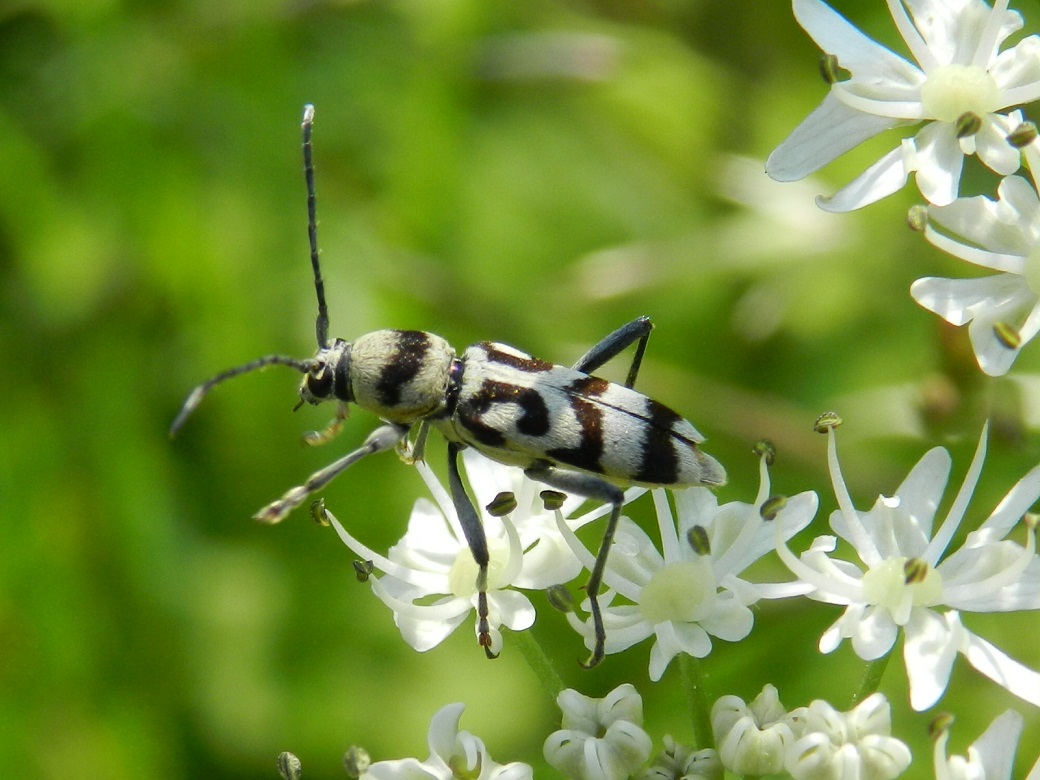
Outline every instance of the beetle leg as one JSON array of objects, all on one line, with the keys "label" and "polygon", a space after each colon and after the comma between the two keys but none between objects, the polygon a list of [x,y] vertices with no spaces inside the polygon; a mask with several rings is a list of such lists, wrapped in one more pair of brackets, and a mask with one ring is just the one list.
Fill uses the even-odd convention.
[{"label": "beetle leg", "polygon": [[598,601],[599,592],[611,547],[620,517],[624,494],[620,488],[594,475],[573,472],[557,467],[546,461],[540,461],[525,469],[525,474],[530,478],[560,490],[612,504],[612,508],[586,588],[589,600],[595,640],[592,654],[583,665],[587,669],[596,666],[604,658],[605,630]]},{"label": "beetle leg", "polygon": [[451,496],[463,531],[473,558],[479,568],[476,584],[478,595],[478,642],[484,649],[486,656],[490,659],[496,658],[497,654],[492,651],[487,598],[489,552],[484,527],[462,483],[458,463],[458,454],[463,446],[455,442],[448,442],[448,479]]},{"label": "beetle leg", "polygon": [[308,445],[313,446],[319,446],[327,443],[337,436],[341,432],[344,422],[348,416],[349,408],[347,404],[341,401],[337,405],[335,416],[321,431],[309,431],[303,435],[303,442]]},{"label": "beetle leg", "polygon": [[653,325],[649,317],[642,316],[619,328],[596,344],[574,364],[573,369],[585,373],[591,373],[610,360],[634,342],[638,341],[636,351],[626,379],[625,386],[630,388],[634,385]]},{"label": "beetle leg", "polygon": [[311,475],[305,483],[289,490],[279,499],[266,506],[253,516],[257,521],[269,524],[279,523],[292,510],[300,505],[311,495],[321,489],[337,476],[365,456],[394,448],[408,433],[410,426],[387,423],[373,431],[367,438],[362,446]]}]

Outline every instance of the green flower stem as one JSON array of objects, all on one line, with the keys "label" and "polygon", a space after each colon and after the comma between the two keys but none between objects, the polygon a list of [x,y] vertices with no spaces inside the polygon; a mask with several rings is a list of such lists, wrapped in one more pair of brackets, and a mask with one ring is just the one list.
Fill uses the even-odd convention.
[{"label": "green flower stem", "polygon": [[891,651],[885,655],[867,664],[862,675],[859,688],[852,698],[852,706],[857,705],[866,698],[877,691],[892,654]]},{"label": "green flower stem", "polygon": [[545,652],[531,630],[526,630],[513,633],[510,636],[511,642],[521,653],[539,680],[544,690],[554,702],[565,686],[552,661]]},{"label": "green flower stem", "polygon": [[705,690],[700,660],[681,652],[679,658],[680,671],[687,696],[694,735],[694,745],[696,749],[714,748],[714,743],[711,725],[711,702]]}]

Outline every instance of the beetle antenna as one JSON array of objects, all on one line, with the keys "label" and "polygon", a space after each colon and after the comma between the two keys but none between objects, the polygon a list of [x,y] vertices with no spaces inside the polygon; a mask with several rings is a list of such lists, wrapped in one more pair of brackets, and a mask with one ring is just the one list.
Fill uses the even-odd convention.
[{"label": "beetle antenna", "polygon": [[214,386],[237,376],[265,368],[271,365],[284,365],[294,368],[305,375],[317,367],[318,363],[313,359],[301,360],[281,355],[268,355],[222,372],[214,376],[197,386],[190,392],[170,427],[169,434],[171,438],[175,436],[191,414],[199,405],[205,396]]},{"label": "beetle antenna", "polygon": [[312,155],[312,131],[314,116],[314,106],[308,103],[304,108],[302,127],[303,143],[304,170],[307,193],[308,233],[310,248],[310,256],[318,305],[318,312],[316,320],[316,335],[319,349],[326,349],[329,345],[328,336],[329,320],[324,291],[324,283],[321,273],[317,235],[316,196]]}]

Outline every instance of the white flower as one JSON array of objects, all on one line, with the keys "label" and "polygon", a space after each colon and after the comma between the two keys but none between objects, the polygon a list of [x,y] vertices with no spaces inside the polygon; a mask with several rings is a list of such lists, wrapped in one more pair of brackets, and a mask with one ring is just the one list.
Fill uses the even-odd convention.
[{"label": "white flower", "polygon": [[543,749],[545,759],[568,778],[575,780],[625,780],[649,758],[652,748],[651,739],[642,728],[642,700],[633,685],[625,683],[601,699],[586,697],[571,689],[564,690],[556,699],[562,711],[562,729],[555,732],[546,739]]},{"label": "white flower", "polygon": [[[760,515],[760,507],[769,497],[769,475],[763,459],[760,469],[761,486],[754,504],[733,502],[719,506],[716,496],[706,488],[692,488],[674,493],[679,522],[677,531],[664,490],[652,491],[662,542],[663,556],[639,526],[623,516],[618,528],[603,579],[609,589],[600,598],[606,636],[605,653],[618,653],[650,636],[655,636],[648,669],[651,680],[658,681],[673,658],[681,651],[698,658],[707,656],[712,648],[711,635],[735,643],[750,634],[754,618],[749,606],[763,598],[780,598],[803,594],[811,589],[799,583],[757,584],[739,578],[745,569],[773,549],[773,531]],[[819,501],[811,490],[789,499],[779,516],[785,518],[784,531],[789,537],[812,521]],[[562,521],[559,528],[587,568],[591,569],[594,559]],[[586,646],[592,650],[595,641],[591,619],[582,623],[573,613],[567,616],[572,626],[584,636]],[[703,537],[706,548],[698,551],[690,544],[691,534]],[[631,603],[618,605],[612,603],[618,594]]]},{"label": "white flower", "polygon": [[457,703],[445,706],[432,717],[428,734],[429,758],[423,763],[414,758],[378,762],[371,765],[361,777],[372,780],[454,780],[459,777],[468,780],[533,780],[533,771],[530,766],[518,762],[502,765],[491,760],[483,741],[466,731],[459,731],[459,722],[465,705]]},{"label": "white flower", "polygon": [[889,704],[882,694],[874,693],[849,712],[841,714],[823,700],[813,701],[805,711],[804,733],[787,750],[786,769],[795,780],[890,780],[900,775],[911,764],[911,753],[905,744],[891,736],[891,716]]},{"label": "white flower", "polygon": [[780,557],[798,577],[817,588],[810,597],[847,607],[842,615],[821,637],[820,652],[831,653],[845,637],[851,639],[854,651],[864,660],[875,660],[891,651],[901,627],[905,633],[904,659],[909,679],[911,704],[916,711],[929,708],[944,694],[956,654],[963,654],[972,666],[1014,694],[1040,706],[1040,677],[961,625],[958,611],[999,612],[1040,609],[1040,560],[1035,553],[1035,533],[1030,529],[1025,547],[1004,538],[1040,496],[1040,466],[1034,468],[1016,484],[979,528],[968,534],[961,548],[948,555],[944,554],[962,520],[981,471],[986,449],[986,426],[962,486],[939,529],[932,529],[936,511],[949,477],[951,458],[945,449],[936,447],[924,455],[892,497],[881,496],[868,513],[855,510],[838,466],[833,428],[828,429],[828,457],[833,487],[840,507],[829,519],[835,533],[854,547],[864,567],[829,557],[836,547],[835,536],[818,537],[799,561],[777,537]]},{"label": "white flower", "polygon": [[[416,500],[405,536],[383,557],[359,542],[328,512],[328,518],[345,544],[385,575],[369,579],[374,592],[394,613],[394,620],[406,642],[421,653],[441,643],[477,607],[477,566],[468,547],[450,496],[425,463],[417,462],[416,466],[434,497],[435,503],[423,498]],[[500,491],[514,494],[518,506],[506,516],[496,517],[481,509],[490,555],[487,598],[492,652],[497,654],[502,644],[501,625],[517,631],[528,629],[535,620],[535,608],[527,597],[513,588],[543,589],[572,580],[580,571],[580,565],[556,529],[556,513],[546,511],[538,495],[543,486],[526,478],[520,469],[499,465],[468,449],[463,454],[465,468],[479,507],[485,507]],[[583,502],[581,498],[567,497],[560,515],[569,514]],[[603,514],[601,506],[589,515]]]},{"label": "white flower", "polygon": [[[971,342],[981,369],[989,375],[1000,376],[1007,372],[1020,351],[1040,330],[1040,205],[1035,187],[1019,175],[1003,178],[998,187],[996,201],[984,196],[960,199],[945,207],[929,207],[925,236],[933,245],[952,255],[982,268],[999,272],[995,275],[964,279],[927,277],[916,280],[911,287],[911,296],[922,306],[957,326],[968,324]],[[1034,176],[1040,165],[1040,156],[1034,143],[1024,151]]]},{"label": "white flower", "polygon": [[[967,756],[947,757],[946,752],[951,720],[939,732],[935,740],[933,755],[936,780],[1011,780],[1016,748],[1023,728],[1023,718],[1013,710],[1007,710],[996,718],[982,735],[968,748]],[[1027,779],[1036,780],[1040,777],[1040,760]]]},{"label": "white flower", "polygon": [[669,735],[665,735],[663,739],[664,749],[654,758],[653,762],[638,775],[638,780],[723,780],[725,770],[717,752],[712,749],[695,750],[677,742]]},{"label": "white flower", "polygon": [[803,709],[789,715],[779,700],[777,689],[769,683],[749,706],[737,696],[723,696],[713,704],[711,716],[713,732],[723,766],[734,774],[754,777],[781,773],[784,766],[786,750],[802,732]]},{"label": "white flower", "polygon": [[913,171],[919,188],[929,202],[944,206],[956,199],[964,156],[975,154],[990,168],[1003,176],[1015,172],[1020,164],[1019,153],[1005,138],[1022,120],[997,113],[1040,98],[1040,38],[1030,36],[1001,52],[1002,42],[1023,26],[1020,14],[1007,10],[1009,0],[996,0],[992,8],[981,0],[886,0],[892,19],[917,64],[908,61],[867,37],[820,0],[793,0],[793,11],[799,23],[828,55],[833,55],[852,77],[834,82],[823,101],[768,158],[765,169],[774,180],[789,181],[801,179],[870,138],[890,128],[925,122],[914,138],[908,138],[830,199],[818,199],[819,206],[830,211],[849,211],[874,202],[900,189]]}]

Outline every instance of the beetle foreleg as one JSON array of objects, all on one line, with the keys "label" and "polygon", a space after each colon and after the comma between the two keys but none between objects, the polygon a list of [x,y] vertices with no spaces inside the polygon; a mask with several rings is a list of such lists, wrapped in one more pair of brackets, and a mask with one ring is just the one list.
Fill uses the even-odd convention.
[{"label": "beetle foreleg", "polygon": [[543,461],[526,468],[524,473],[532,479],[563,491],[612,504],[612,508],[586,588],[589,600],[595,640],[592,654],[583,665],[587,669],[596,666],[604,658],[605,632],[598,599],[604,572],[620,517],[624,494],[620,488],[596,476],[565,470]]},{"label": "beetle foreleg", "polygon": [[319,446],[327,443],[337,436],[341,431],[349,412],[349,408],[347,404],[340,401],[337,405],[336,413],[333,419],[320,431],[312,431],[308,432],[303,435],[303,442],[308,445],[313,446]]},{"label": "beetle foreleg", "polygon": [[311,475],[304,484],[290,489],[279,499],[266,506],[254,515],[255,520],[269,524],[279,523],[292,510],[301,504],[312,494],[321,489],[337,476],[365,456],[391,449],[408,434],[410,426],[387,423],[373,431],[359,448]]}]

